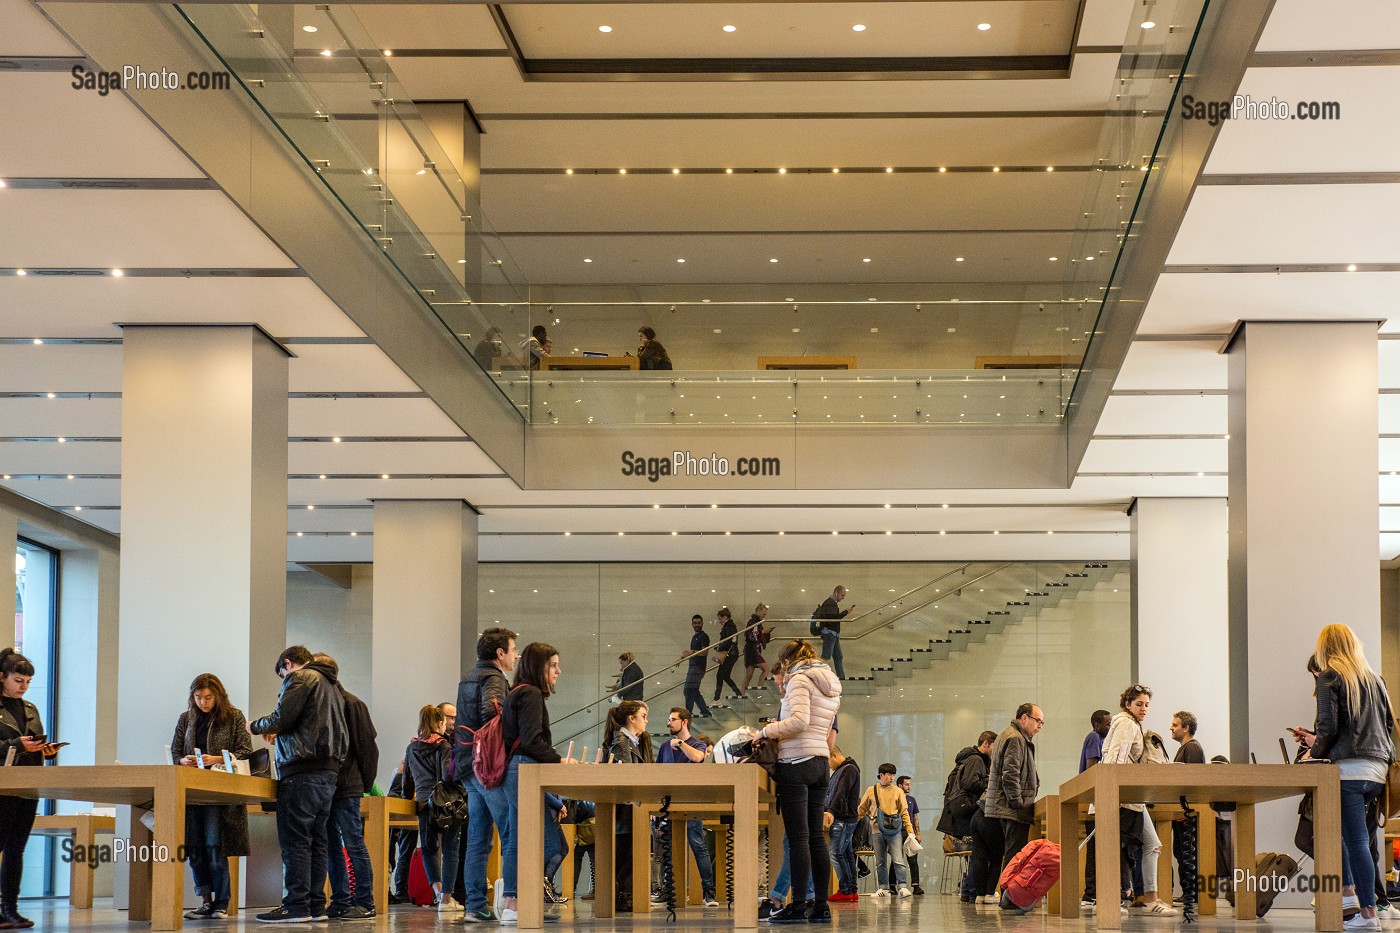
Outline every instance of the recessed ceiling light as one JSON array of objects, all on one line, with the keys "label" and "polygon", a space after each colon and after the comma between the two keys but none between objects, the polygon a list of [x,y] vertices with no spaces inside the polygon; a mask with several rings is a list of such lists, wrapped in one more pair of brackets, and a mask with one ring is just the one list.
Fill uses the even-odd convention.
[{"label": "recessed ceiling light", "polygon": [[324,57],[332,57],[332,51],[328,49],[323,49],[320,54]]},{"label": "recessed ceiling light", "polygon": [[871,258],[863,258],[862,261],[864,263],[869,263],[872,261]]},{"label": "recessed ceiling light", "polygon": [[571,168],[567,168],[565,172],[567,176],[568,175],[573,175],[575,171]]},{"label": "recessed ceiling light", "polygon": [[784,167],[779,167],[778,172],[780,174],[786,174],[788,170]]},{"label": "recessed ceiling light", "polygon": [[337,436],[336,436],[332,438],[333,443],[341,443],[342,439],[341,437]]},{"label": "recessed ceiling light", "polygon": [[625,168],[620,168],[618,173],[622,175],[626,175],[627,173],[627,169]]},{"label": "recessed ceiling light", "polygon": [[832,172],[832,173],[837,174],[841,173],[839,167],[833,167]]},{"label": "recessed ceiling light", "polygon": [[725,172],[727,173],[725,174],[733,174],[733,169],[731,168],[726,168]]},{"label": "recessed ceiling light", "polygon": [[115,268],[111,270],[112,277],[123,277],[124,273],[122,269],[119,268]]},{"label": "recessed ceiling light", "polygon": [[735,32],[737,27],[733,25],[726,25],[722,27],[724,32],[731,33]]},{"label": "recessed ceiling light", "polygon": [[1094,261],[1095,257],[1091,255],[1085,257],[1086,261]]},{"label": "recessed ceiling light", "polygon": [[357,531],[352,531],[348,534],[352,537],[354,537],[358,535]]},{"label": "recessed ceiling light", "polygon": [[1055,170],[1053,166],[1047,166],[1046,169],[1047,172],[1054,172],[1054,169]]},{"label": "recessed ceiling light", "polygon": [[798,333],[800,332],[800,328],[792,328],[792,333]]},{"label": "recessed ceiling light", "polygon": [[856,24],[852,26],[853,31],[858,32],[862,32],[866,30],[866,26],[863,24]]},{"label": "recessed ceiling light", "polygon": [[962,257],[956,257],[954,262],[964,262],[966,258]]},{"label": "recessed ceiling light", "polygon": [[[714,334],[719,334],[723,331],[719,328],[714,328],[713,331]],[[717,508],[717,506],[712,506],[712,508]]]},{"label": "recessed ceiling light", "polygon": [[608,25],[600,25],[598,28],[599,31],[603,33],[608,33],[612,32],[612,27]]},{"label": "recessed ceiling light", "polygon": [[987,31],[991,29],[991,24],[984,22],[977,25],[977,29],[980,31]]},{"label": "recessed ceiling light", "polygon": [[672,174],[675,175],[679,175],[680,173],[680,169],[678,168],[673,168],[672,170]]},{"label": "recessed ceiling light", "polygon": [[992,170],[995,174],[1000,172],[1000,167],[998,166],[994,166]]},{"label": "recessed ceiling light", "polygon": [[1058,261],[1058,257],[1052,256],[1053,257],[1049,257],[1049,261],[1053,262]]},{"label": "recessed ceiling light", "polygon": [[586,258],[582,261],[585,263],[591,263],[594,261],[590,258]]},{"label": "recessed ceiling light", "polygon": [[940,166],[938,170],[941,173],[946,173],[946,170],[947,172],[946,166]]},{"label": "recessed ceiling light", "polygon": [[16,270],[16,276],[27,276],[27,271],[21,268]]},{"label": "recessed ceiling light", "polygon": [[385,57],[392,57],[394,52],[390,49],[383,49],[383,53]]},{"label": "recessed ceiling light", "polygon": [[777,263],[780,261],[776,258],[770,258],[769,262],[772,263]]},{"label": "recessed ceiling light", "polygon": [[683,258],[677,258],[676,262],[682,264],[686,262],[687,261]]},{"label": "recessed ceiling light", "polygon": [[389,474],[381,474],[381,479],[383,480],[387,480],[390,478]]},{"label": "recessed ceiling light", "polygon": [[1346,269],[1347,272],[1353,272],[1357,271],[1357,266],[1354,264],[1349,264]]},{"label": "recessed ceiling light", "polygon": [[465,259],[459,259],[458,261],[457,259],[457,264],[466,264],[467,260]]},{"label": "recessed ceiling light", "polygon": [[318,31],[317,27],[312,25],[304,25],[302,28],[303,31],[309,33],[314,33]]},{"label": "recessed ceiling light", "polygon": [[306,507],[307,510],[314,510],[315,508],[314,504],[308,504]]},{"label": "recessed ceiling light", "polygon": [[1146,29],[1152,29],[1156,25],[1154,21],[1148,20],[1150,21],[1145,21],[1141,24],[1141,28]]},{"label": "recessed ceiling light", "polygon": [[6,182],[2,179],[0,179],[0,189],[2,189],[6,187]]},{"label": "recessed ceiling light", "polygon": [[324,480],[327,478],[327,474],[320,474],[318,479]]},{"label": "recessed ceiling light", "polygon": [[886,173],[893,173],[894,170],[893,167],[887,167],[885,170]]}]

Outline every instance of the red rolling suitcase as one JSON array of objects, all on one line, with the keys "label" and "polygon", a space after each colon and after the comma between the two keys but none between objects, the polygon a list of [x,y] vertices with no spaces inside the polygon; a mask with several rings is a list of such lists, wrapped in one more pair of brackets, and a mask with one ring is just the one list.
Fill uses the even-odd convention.
[{"label": "red rolling suitcase", "polygon": [[1002,909],[1028,912],[1060,878],[1060,846],[1044,838],[1030,841],[1007,865],[999,879],[1003,895],[1001,901]]},{"label": "red rolling suitcase", "polygon": [[423,864],[423,858],[421,849],[415,849],[410,864],[408,889],[409,899],[414,905],[423,906],[429,906],[433,904],[435,894],[432,886],[428,881]]}]

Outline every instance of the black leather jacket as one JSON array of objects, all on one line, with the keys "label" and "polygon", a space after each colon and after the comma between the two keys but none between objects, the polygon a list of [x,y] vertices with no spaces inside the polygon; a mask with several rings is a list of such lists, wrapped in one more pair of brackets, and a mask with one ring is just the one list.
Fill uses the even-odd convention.
[{"label": "black leather jacket", "polygon": [[1317,711],[1316,736],[1311,757],[1329,759],[1335,762],[1358,758],[1375,760],[1387,764],[1394,760],[1394,749],[1390,734],[1392,725],[1390,701],[1383,682],[1377,679],[1372,689],[1362,684],[1360,712],[1354,713],[1348,707],[1345,682],[1337,672],[1328,669],[1317,677]]},{"label": "black leather jacket", "polygon": [[318,771],[337,773],[348,751],[349,742],[343,702],[334,674],[316,661],[284,678],[277,707],[272,713],[251,723],[251,731],[255,734],[276,733],[275,754],[279,776]]}]

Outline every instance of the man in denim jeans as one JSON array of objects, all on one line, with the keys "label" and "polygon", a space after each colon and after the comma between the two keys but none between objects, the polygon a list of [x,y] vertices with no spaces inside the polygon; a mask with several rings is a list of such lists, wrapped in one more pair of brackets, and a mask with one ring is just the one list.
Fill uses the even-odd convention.
[{"label": "man in denim jeans", "polygon": [[882,763],[878,769],[878,784],[870,787],[863,796],[857,809],[858,818],[871,817],[874,822],[872,836],[879,888],[875,893],[876,897],[890,896],[892,887],[896,887],[899,897],[912,897],[912,890],[909,885],[908,868],[902,843],[902,833],[912,834],[914,830],[908,814],[907,804],[904,792],[893,782],[898,768],[892,763]]},{"label": "man in denim jeans", "polygon": [[477,644],[477,664],[460,683],[456,705],[458,717],[456,730],[454,760],[456,778],[468,791],[469,814],[465,872],[466,897],[464,923],[493,923],[497,919],[486,903],[486,861],[491,849],[493,825],[501,835],[503,852],[510,834],[509,807],[504,784],[492,789],[484,788],[473,774],[474,733],[499,714],[508,690],[506,674],[514,669],[517,660],[516,633],[504,628],[491,628],[482,633]]},{"label": "man in denim jeans", "polygon": [[[670,738],[661,744],[655,755],[657,763],[703,763],[707,757],[708,747],[707,742],[690,734],[691,713],[684,708],[674,707],[668,715],[667,726]],[[703,906],[710,908],[717,907],[715,873],[712,857],[707,845],[702,821],[698,819],[687,820],[687,836],[688,844],[694,856],[701,881]]]},{"label": "man in denim jeans", "polygon": [[821,622],[820,634],[822,639],[822,659],[831,661],[832,666],[838,678],[845,679],[843,660],[840,642],[841,621],[854,609],[854,605],[842,611],[837,605],[848,596],[845,586],[838,585],[834,589],[833,594],[820,605],[813,616]]},{"label": "man in denim jeans", "polygon": [[278,658],[275,669],[283,684],[275,711],[248,724],[249,734],[275,736],[275,752],[278,774],[276,823],[284,870],[284,895],[281,907],[255,916],[260,923],[300,923],[326,920],[323,891],[327,867],[326,826],[331,813],[338,772],[349,747],[343,701],[330,668],[314,660],[310,651],[301,645],[287,648]]},{"label": "man in denim jeans", "polygon": [[858,821],[857,812],[860,795],[860,773],[858,764],[854,759],[844,756],[839,747],[833,747],[830,759],[832,771],[825,808],[824,821],[831,834],[831,856],[838,880],[838,892],[829,897],[830,902],[854,902],[858,899],[856,858],[853,847],[853,838]]}]

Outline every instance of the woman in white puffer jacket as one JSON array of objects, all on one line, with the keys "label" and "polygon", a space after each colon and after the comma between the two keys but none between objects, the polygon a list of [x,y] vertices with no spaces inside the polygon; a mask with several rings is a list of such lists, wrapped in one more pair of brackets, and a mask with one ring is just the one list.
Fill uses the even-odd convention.
[{"label": "woman in white puffer jacket", "polygon": [[[1120,711],[1113,717],[1108,736],[1104,739],[1101,764],[1139,763],[1152,760],[1142,725],[1148,711],[1152,694],[1148,688],[1135,684],[1126,689],[1120,697]],[[1141,911],[1152,915],[1175,916],[1180,912],[1158,897],[1157,867],[1161,848],[1161,842],[1147,808],[1140,803],[1123,803],[1120,809],[1121,836],[1132,836],[1141,843],[1141,861],[1143,890],[1134,892],[1143,898]],[[1123,877],[1126,881],[1129,876],[1125,869]]]},{"label": "woman in white puffer jacket", "polygon": [[[790,849],[793,899],[787,907],[773,912],[768,919],[771,924],[830,922],[828,898],[830,876],[828,848],[822,824],[829,773],[828,736],[840,706],[841,681],[806,641],[790,641],[781,649],[773,671],[784,691],[779,720],[763,727],[761,738],[778,742],[777,796]],[[814,882],[814,899],[810,904],[802,898],[810,879]]]}]

